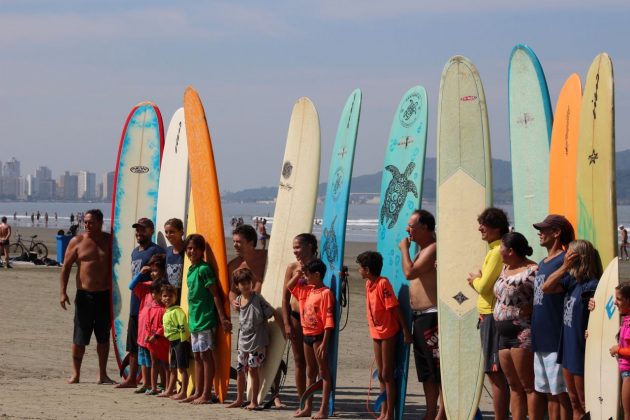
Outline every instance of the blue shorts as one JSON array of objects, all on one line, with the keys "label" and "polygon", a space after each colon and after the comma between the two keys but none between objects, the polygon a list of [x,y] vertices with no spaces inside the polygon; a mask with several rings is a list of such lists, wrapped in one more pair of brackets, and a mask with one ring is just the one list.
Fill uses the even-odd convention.
[{"label": "blue shorts", "polygon": [[138,365],[140,366],[144,366],[150,368],[152,367],[150,353],[148,349],[144,347],[140,346],[138,346]]},{"label": "blue shorts", "polygon": [[629,378],[630,378],[630,371],[624,371],[620,372],[620,374],[622,379]]}]

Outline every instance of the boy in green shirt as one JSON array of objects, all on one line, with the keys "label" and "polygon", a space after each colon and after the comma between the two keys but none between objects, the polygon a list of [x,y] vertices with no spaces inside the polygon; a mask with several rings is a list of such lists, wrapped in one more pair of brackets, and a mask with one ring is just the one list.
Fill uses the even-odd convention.
[{"label": "boy in green shirt", "polygon": [[[175,400],[182,400],[186,398],[186,394],[188,387],[188,371],[190,354],[191,350],[190,345],[190,332],[186,315],[182,308],[176,304],[178,295],[177,290],[172,284],[162,285],[161,292],[161,302],[167,309],[163,316],[164,335],[170,341],[170,369],[169,382],[167,387],[158,397],[170,397]],[[175,394],[175,388],[178,370],[181,377],[181,388],[179,393]]]}]

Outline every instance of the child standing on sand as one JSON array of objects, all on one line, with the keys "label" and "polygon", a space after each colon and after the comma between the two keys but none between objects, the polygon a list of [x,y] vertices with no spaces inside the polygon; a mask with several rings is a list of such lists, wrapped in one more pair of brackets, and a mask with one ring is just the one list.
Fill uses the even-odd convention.
[{"label": "child standing on sand", "polygon": [[388,279],[380,276],[383,263],[382,257],[378,252],[367,251],[358,255],[356,260],[359,265],[359,273],[366,282],[366,307],[367,317],[370,334],[373,339],[373,345],[378,371],[378,375],[381,393],[386,392],[386,401],[382,404],[381,413],[377,420],[393,420],[396,397],[396,389],[393,371],[396,341],[396,336],[401,329],[404,336],[404,342],[408,344],[412,343],[412,338],[396,297]]},{"label": "child standing on sand", "polygon": [[161,301],[161,288],[168,283],[165,276],[165,257],[161,254],[155,255],[157,262],[152,265],[152,273],[153,283],[151,287],[152,302],[148,310],[146,346],[150,353],[152,369],[151,370],[151,395],[157,395],[159,391],[158,386],[158,374],[162,379],[161,385],[164,385],[169,382],[167,367],[169,354],[169,341],[165,336],[163,324],[163,317],[166,310]]},{"label": "child standing on sand", "polygon": [[615,292],[615,303],[622,318],[621,325],[618,336],[618,344],[610,348],[610,355],[618,358],[618,364],[622,382],[621,397],[625,420],[630,420],[630,282],[625,282],[618,285]]},{"label": "child standing on sand", "polygon": [[[253,291],[254,273],[248,268],[242,268],[234,271],[232,279],[240,293],[236,298],[236,302],[239,308],[239,320],[240,328],[238,340],[237,391],[237,398],[227,408],[242,407],[246,381],[246,374],[249,373],[252,382],[251,387],[252,400],[245,408],[249,410],[256,410],[258,406],[258,395],[260,386],[259,377],[259,368],[263,365],[269,340],[268,319],[275,315],[275,310],[262,296]],[[278,315],[275,320],[281,321]]]},{"label": "child standing on sand", "polygon": [[217,286],[215,276],[211,267],[203,260],[206,244],[204,237],[198,234],[191,234],[186,240],[186,253],[191,263],[187,276],[189,319],[189,326],[191,334],[191,341],[195,362],[195,393],[182,401],[197,404],[212,403],[212,397],[211,393],[214,376],[214,360],[212,352],[215,348],[216,342],[215,333],[219,318],[221,325],[226,332],[230,332],[232,327],[230,320],[226,318],[223,303],[223,299]]},{"label": "child standing on sand", "polygon": [[177,218],[171,218],[164,223],[164,233],[171,246],[167,247],[166,252],[166,270],[169,283],[177,289],[176,305],[180,305],[181,286],[183,275],[184,253],[185,255],[184,242],[184,229],[183,222]]},{"label": "child standing on sand", "polygon": [[[174,400],[182,400],[186,398],[188,386],[188,374],[189,360],[191,351],[190,346],[190,332],[186,315],[182,308],[176,304],[178,294],[176,288],[171,284],[164,284],[161,289],[161,302],[166,308],[163,318],[164,334],[170,343],[170,372],[168,385],[164,392],[159,395],[161,397],[170,397]],[[179,393],[175,394],[175,389],[178,371],[181,376],[181,388]]]}]

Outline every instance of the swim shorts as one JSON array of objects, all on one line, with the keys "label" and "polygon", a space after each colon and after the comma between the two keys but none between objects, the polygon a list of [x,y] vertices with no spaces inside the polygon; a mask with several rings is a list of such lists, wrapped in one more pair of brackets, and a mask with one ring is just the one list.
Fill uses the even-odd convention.
[{"label": "swim shorts", "polygon": [[9,246],[10,242],[9,244],[9,239],[5,239],[5,240],[0,241],[0,246]]},{"label": "swim shorts", "polygon": [[137,336],[138,330],[138,316],[130,315],[128,322],[127,336],[126,347],[126,351],[132,354],[137,354],[138,352]]},{"label": "swim shorts", "polygon": [[495,321],[492,314],[481,314],[479,320],[478,328],[480,332],[481,343],[484,360],[484,373],[501,372],[498,354],[499,339],[495,324]]},{"label": "swim shorts", "polygon": [[97,343],[108,343],[110,335],[111,321],[110,290],[93,292],[82,290],[77,290],[75,301],[75,311],[74,324],[73,343],[77,345],[88,345],[93,331],[96,338]]},{"label": "swim shorts", "polygon": [[324,335],[323,333],[321,334],[311,336],[305,335],[303,337],[303,343],[312,347],[314,344],[323,340]]},{"label": "swim shorts", "polygon": [[175,340],[170,342],[170,369],[187,369],[189,366],[189,361],[191,353],[190,341]]},{"label": "swim shorts", "polygon": [[626,378],[629,378],[630,376],[630,371],[622,371],[621,373],[620,371],[620,375],[622,379],[622,380]]},{"label": "swim shorts", "polygon": [[195,353],[199,353],[204,352],[208,350],[214,350],[216,346],[215,339],[215,328],[211,329],[198,332],[191,332],[191,337],[192,351]]},{"label": "swim shorts", "polygon": [[555,395],[567,392],[567,390],[562,371],[562,367],[561,364],[557,363],[558,356],[558,352],[534,352],[535,391]]},{"label": "swim shorts", "polygon": [[138,359],[138,365],[141,366],[145,366],[149,368],[153,367],[152,366],[150,354],[149,350],[145,347],[141,346],[138,346],[138,353],[137,351]]},{"label": "swim shorts", "polygon": [[531,327],[527,324],[521,324],[519,320],[510,320],[496,321],[495,319],[495,324],[499,338],[499,350],[515,348],[527,349],[531,351],[532,347],[531,338]]},{"label": "swim shorts", "polygon": [[440,383],[440,376],[438,340],[438,316],[437,312],[431,312],[429,313],[414,313],[413,318],[412,332],[414,355],[417,375],[419,382],[427,382]]},{"label": "swim shorts", "polygon": [[244,352],[240,350],[238,352],[238,357],[237,372],[241,372],[244,368],[246,372],[250,368],[257,368],[261,367],[264,361],[266,356],[264,347],[262,348],[258,348],[251,352]]}]

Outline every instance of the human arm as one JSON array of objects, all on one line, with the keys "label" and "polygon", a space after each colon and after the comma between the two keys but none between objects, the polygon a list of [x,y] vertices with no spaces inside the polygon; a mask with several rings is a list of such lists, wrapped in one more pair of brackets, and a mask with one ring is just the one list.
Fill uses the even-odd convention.
[{"label": "human arm", "polygon": [[425,274],[435,270],[436,264],[436,247],[434,243],[428,246],[421,252],[414,262],[413,262],[409,253],[411,243],[409,238],[404,238],[399,244],[402,257],[402,267],[406,279],[410,280],[418,278]]},{"label": "human arm", "polygon": [[494,251],[489,252],[485,259],[481,270],[475,273],[469,273],[468,281],[471,286],[478,294],[482,295],[493,294],[494,283],[499,276],[503,267],[503,263],[499,252],[492,252]]},{"label": "human arm", "polygon": [[316,354],[319,359],[326,359],[328,354],[328,349],[330,338],[332,334],[333,329],[332,328],[328,328],[324,330],[324,333],[322,341],[318,348],[316,348]]},{"label": "human arm", "polygon": [[558,293],[564,291],[564,286],[563,288],[562,282],[569,269],[575,262],[579,260],[579,255],[570,249],[566,252],[563,263],[557,270],[548,277],[542,286],[541,290],[546,294],[553,293]]},{"label": "human arm", "polygon": [[231,332],[232,328],[231,322],[226,316],[225,311],[223,305],[223,301],[222,294],[219,288],[214,284],[210,284],[208,287],[209,292],[210,292],[217,310],[221,324],[225,332]]},{"label": "human arm", "polygon": [[[290,318],[291,307],[290,305],[291,293],[288,286],[292,281],[296,275],[299,271],[295,270],[296,264],[292,262],[287,268],[285,273],[285,277],[283,289],[282,304],[282,313],[285,335],[288,337],[293,337],[293,331]],[[296,278],[294,282],[298,280]]]},{"label": "human arm", "polygon": [[396,314],[403,333],[403,337],[405,345],[406,344],[410,344],[414,341],[413,340],[406,321],[402,310],[400,306],[399,304],[396,309]]},{"label": "human arm", "polygon": [[63,309],[66,310],[66,304],[70,305],[69,298],[67,294],[67,285],[69,280],[69,276],[73,265],[78,259],[78,251],[79,237],[75,237],[70,241],[64,257],[64,262],[61,270],[60,281],[60,304]]},{"label": "human arm", "polygon": [[143,269],[147,267],[143,267],[143,268],[140,272],[135,275],[129,284],[129,288],[130,290],[134,290],[138,285],[138,284],[146,281],[150,279],[148,275],[143,273]]}]

